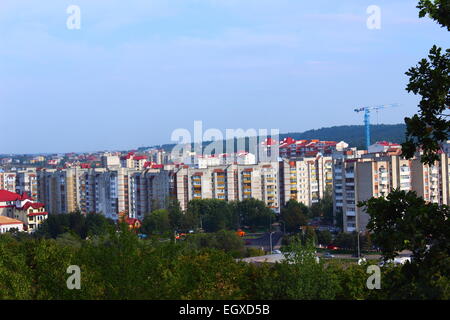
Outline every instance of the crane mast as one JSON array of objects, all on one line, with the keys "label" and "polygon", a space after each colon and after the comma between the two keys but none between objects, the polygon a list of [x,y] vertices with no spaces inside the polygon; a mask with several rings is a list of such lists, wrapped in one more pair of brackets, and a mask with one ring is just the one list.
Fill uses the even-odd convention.
[{"label": "crane mast", "polygon": [[360,112],[364,112],[364,116],[365,136],[366,148],[368,149],[371,143],[370,124],[370,114],[371,110],[375,110],[377,111],[380,109],[382,109],[390,107],[396,107],[399,105],[395,103],[394,104],[390,104],[377,106],[369,107],[363,107],[354,109],[354,111],[358,113]]}]

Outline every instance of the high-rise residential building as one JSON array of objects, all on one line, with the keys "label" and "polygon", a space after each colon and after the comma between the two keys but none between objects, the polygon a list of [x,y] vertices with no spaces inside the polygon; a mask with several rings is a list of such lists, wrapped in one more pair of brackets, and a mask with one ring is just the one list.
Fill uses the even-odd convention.
[{"label": "high-rise residential building", "polygon": [[107,168],[116,167],[120,167],[121,165],[120,157],[116,155],[112,155],[108,154],[106,155],[102,155],[101,159],[102,163],[102,167]]},{"label": "high-rise residential building", "polygon": [[15,192],[16,190],[16,173],[14,172],[0,172],[0,190],[6,190],[11,192]]},{"label": "high-rise residential building", "polygon": [[289,160],[283,159],[280,163],[280,188],[281,204],[283,205],[292,199],[310,206],[322,199],[326,192],[332,192],[333,186],[333,158],[330,156],[323,156],[319,154],[316,157],[304,158],[297,160]]},{"label": "high-rise residential building", "polygon": [[38,185],[38,197],[39,201],[45,204],[48,212],[57,214],[58,213],[67,213],[74,212],[80,209],[81,196],[80,177],[87,169],[76,168],[56,169],[42,169],[37,171]]},{"label": "high-rise residential building", "polygon": [[119,213],[125,213],[131,218],[143,218],[144,214],[148,213],[156,208],[165,206],[169,192],[170,173],[162,168],[157,168],[138,170],[126,168],[98,168],[92,169],[68,168],[59,170],[51,169],[43,169],[38,171],[38,190],[39,200],[45,204],[51,214],[68,213],[78,210],[83,213],[98,213],[115,220],[119,219]]},{"label": "high-rise residential building", "polygon": [[330,155],[336,151],[342,151],[348,148],[348,144],[344,142],[312,140],[296,140],[290,137],[287,137],[280,142],[279,149],[280,157],[290,159],[308,157],[315,156],[319,153],[323,155]]},{"label": "high-rise residential building", "polygon": [[147,156],[141,155],[137,155],[133,152],[129,152],[126,156],[122,156],[120,159],[121,165],[124,168],[134,169],[139,170],[143,170],[144,168],[145,163],[149,160]]},{"label": "high-rise residential building", "polygon": [[278,162],[271,162],[252,165],[245,165],[233,164],[217,166],[213,166],[206,168],[193,168],[184,166],[174,169],[176,180],[176,194],[181,206],[182,210],[185,210],[189,201],[195,199],[218,199],[228,201],[241,200],[252,198],[264,201],[269,207],[278,212],[280,208],[279,196],[278,171]]},{"label": "high-rise residential building", "polygon": [[409,160],[402,158],[398,153],[369,154],[361,158],[351,159],[336,159],[334,165],[334,206],[335,216],[343,216],[344,232],[365,231],[369,218],[364,208],[357,207],[358,202],[367,200],[372,197],[378,197],[387,196],[391,190],[396,189],[407,191],[414,191],[426,201],[439,204],[447,204],[449,199],[449,178],[448,155],[441,153],[441,161],[431,166],[422,164],[419,156]]},{"label": "high-rise residential building", "polygon": [[16,192],[18,193],[22,193],[26,192],[27,193],[33,198],[37,198],[38,192],[37,180],[36,169],[34,168],[29,168],[26,170],[22,170],[17,172],[16,175]]}]

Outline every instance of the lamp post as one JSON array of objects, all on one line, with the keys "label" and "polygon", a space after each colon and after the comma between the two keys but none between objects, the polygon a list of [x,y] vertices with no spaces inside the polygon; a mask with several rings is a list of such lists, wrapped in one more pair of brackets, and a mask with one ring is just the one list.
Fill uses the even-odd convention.
[{"label": "lamp post", "polygon": [[357,251],[358,259],[360,259],[360,239],[359,235],[360,231],[359,220],[359,216],[357,212],[356,215],[355,220],[356,224],[357,238]]},{"label": "lamp post", "polygon": [[270,253],[271,255],[273,251],[272,240],[272,236],[273,232],[270,232]]},{"label": "lamp post", "polygon": [[357,247],[358,253],[358,260],[360,257],[360,244],[359,229],[357,232],[357,245],[358,249]]}]

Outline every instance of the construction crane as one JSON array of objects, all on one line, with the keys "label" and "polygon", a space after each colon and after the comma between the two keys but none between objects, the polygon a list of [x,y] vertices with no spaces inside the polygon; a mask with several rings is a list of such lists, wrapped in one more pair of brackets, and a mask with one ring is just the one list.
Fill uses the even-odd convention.
[{"label": "construction crane", "polygon": [[370,131],[370,112],[375,109],[378,113],[378,110],[387,108],[392,107],[396,107],[399,105],[396,103],[392,104],[389,104],[377,106],[367,107],[363,107],[354,109],[354,111],[358,113],[360,112],[364,112],[364,123],[365,127],[366,143],[366,147],[368,150],[369,145],[371,144]]}]

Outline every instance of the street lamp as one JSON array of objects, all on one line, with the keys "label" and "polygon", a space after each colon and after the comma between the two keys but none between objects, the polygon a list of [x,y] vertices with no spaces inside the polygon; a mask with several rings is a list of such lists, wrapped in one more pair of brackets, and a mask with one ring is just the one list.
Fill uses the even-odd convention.
[{"label": "street lamp", "polygon": [[355,220],[356,224],[357,238],[357,252],[358,260],[360,257],[360,230],[359,221],[359,217],[358,213],[356,213]]},{"label": "street lamp", "polygon": [[275,232],[270,232],[270,253],[271,255],[273,251],[272,238],[272,234]]}]

